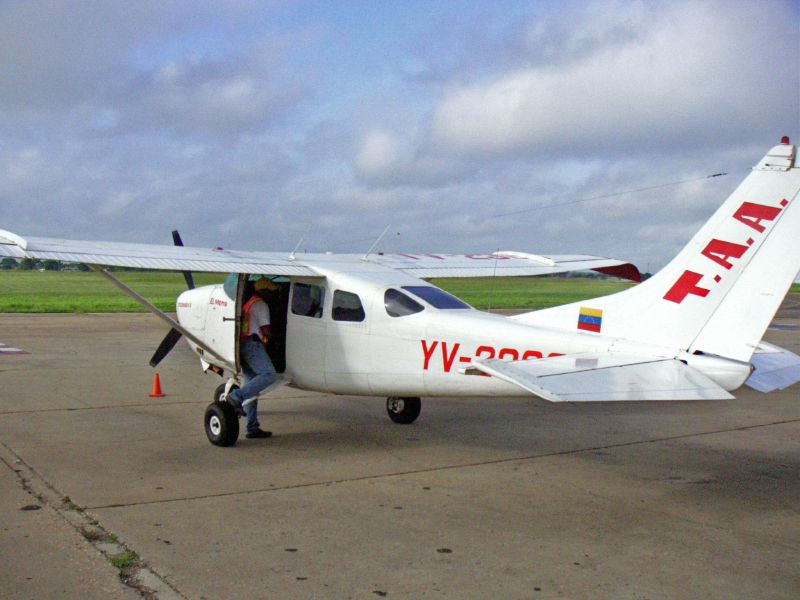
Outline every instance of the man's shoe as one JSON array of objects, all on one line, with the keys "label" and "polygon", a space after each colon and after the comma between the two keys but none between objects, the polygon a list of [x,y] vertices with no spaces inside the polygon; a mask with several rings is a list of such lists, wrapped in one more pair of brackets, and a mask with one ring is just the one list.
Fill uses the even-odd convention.
[{"label": "man's shoe", "polygon": [[246,439],[268,438],[272,436],[272,432],[259,429],[258,430],[246,433]]}]

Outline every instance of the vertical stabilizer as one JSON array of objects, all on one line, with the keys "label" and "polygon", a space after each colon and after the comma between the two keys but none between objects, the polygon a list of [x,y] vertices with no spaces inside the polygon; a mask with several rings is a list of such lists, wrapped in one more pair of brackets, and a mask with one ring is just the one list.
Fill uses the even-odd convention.
[{"label": "vertical stabilizer", "polygon": [[795,147],[786,139],[770,151],[684,248],[664,269],[640,285],[617,294],[518,316],[521,321],[587,331],[581,316],[591,313],[599,316],[593,333],[690,351],[700,351],[745,361],[749,360],[800,268],[800,172]]}]

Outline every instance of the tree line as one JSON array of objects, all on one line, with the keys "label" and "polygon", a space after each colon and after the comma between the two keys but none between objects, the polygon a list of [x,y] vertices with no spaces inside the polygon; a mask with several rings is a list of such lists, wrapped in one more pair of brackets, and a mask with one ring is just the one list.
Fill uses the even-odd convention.
[{"label": "tree line", "polygon": [[64,263],[54,260],[44,260],[27,258],[17,259],[7,257],[0,260],[0,270],[19,270],[28,271],[35,270],[56,271],[69,270],[88,271],[90,270],[84,263]]},{"label": "tree line", "polygon": [[[46,260],[26,258],[20,259],[5,257],[0,260],[0,270],[31,271],[80,271],[84,272],[92,270],[85,263],[64,263],[54,260]],[[129,267],[106,266],[104,268],[110,271],[148,271],[148,269]]]}]

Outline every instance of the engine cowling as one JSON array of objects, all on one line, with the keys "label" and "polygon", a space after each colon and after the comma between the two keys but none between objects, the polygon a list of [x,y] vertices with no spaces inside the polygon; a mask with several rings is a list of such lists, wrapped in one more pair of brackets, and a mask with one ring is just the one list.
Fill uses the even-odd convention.
[{"label": "engine cowling", "polygon": [[[185,291],[178,298],[176,304],[177,319],[180,324],[231,363],[235,365],[235,337],[236,333],[235,322],[236,311],[235,300],[230,298],[225,292],[222,285],[209,285]],[[190,346],[206,363],[215,364],[215,360],[195,344],[187,340]]]}]

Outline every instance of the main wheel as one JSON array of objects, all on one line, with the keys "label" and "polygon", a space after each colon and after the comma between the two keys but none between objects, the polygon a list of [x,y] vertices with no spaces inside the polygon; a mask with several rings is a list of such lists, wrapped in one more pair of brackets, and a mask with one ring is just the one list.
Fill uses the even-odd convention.
[{"label": "main wheel", "polygon": [[387,400],[387,411],[390,418],[393,422],[400,424],[412,424],[417,418],[421,411],[421,400],[417,397],[389,397]]},{"label": "main wheel", "polygon": [[212,444],[225,447],[235,444],[239,435],[239,421],[233,406],[225,402],[212,402],[205,411],[204,424],[207,437]]}]

